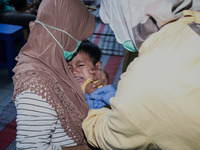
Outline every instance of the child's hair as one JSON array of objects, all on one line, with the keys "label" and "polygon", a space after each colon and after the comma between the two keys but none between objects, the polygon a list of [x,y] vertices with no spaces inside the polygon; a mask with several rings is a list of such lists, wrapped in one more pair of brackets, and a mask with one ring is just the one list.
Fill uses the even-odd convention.
[{"label": "child's hair", "polygon": [[83,52],[89,55],[94,65],[99,61],[100,61],[102,55],[101,51],[99,47],[88,40],[83,40],[85,41],[82,41],[78,49],[76,54],[72,57],[72,60],[74,56],[77,56],[75,55],[79,52]]}]

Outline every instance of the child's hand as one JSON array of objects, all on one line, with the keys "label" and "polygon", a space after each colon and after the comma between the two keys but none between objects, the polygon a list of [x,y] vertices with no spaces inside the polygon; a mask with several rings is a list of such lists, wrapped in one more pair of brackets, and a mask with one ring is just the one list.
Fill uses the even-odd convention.
[{"label": "child's hand", "polygon": [[84,90],[86,91],[84,92],[90,95],[97,89],[97,87],[93,87],[93,83],[89,82],[91,83],[89,83],[86,85]]},{"label": "child's hand", "polygon": [[104,86],[109,84],[109,77],[107,72],[103,70],[97,69],[93,70],[91,70],[90,73],[91,74],[93,75],[93,79],[92,77],[91,82],[99,80],[97,81],[99,82],[93,83],[92,87],[93,85],[94,88],[99,86],[102,85]]}]

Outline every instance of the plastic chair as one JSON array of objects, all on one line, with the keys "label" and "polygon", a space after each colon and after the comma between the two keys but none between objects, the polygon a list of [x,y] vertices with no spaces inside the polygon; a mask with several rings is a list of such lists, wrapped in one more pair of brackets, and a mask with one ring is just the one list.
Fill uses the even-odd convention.
[{"label": "plastic chair", "polygon": [[23,28],[22,26],[12,25],[8,24],[4,24],[0,23],[0,53],[1,57],[0,62],[0,68],[6,68],[8,69],[9,77],[12,81],[12,77],[14,74],[12,71],[12,70],[16,64],[16,62],[15,57],[18,55],[19,51],[21,48],[25,43]]}]

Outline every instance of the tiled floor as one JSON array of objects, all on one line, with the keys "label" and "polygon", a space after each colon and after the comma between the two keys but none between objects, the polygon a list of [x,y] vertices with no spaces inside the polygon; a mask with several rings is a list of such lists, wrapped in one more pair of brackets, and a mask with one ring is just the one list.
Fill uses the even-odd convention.
[{"label": "tiled floor", "polygon": [[11,80],[10,81],[8,77],[8,73],[7,69],[0,69],[0,115],[1,113],[3,108],[10,102],[11,102],[12,98],[11,100],[12,97],[13,91],[13,82]]}]

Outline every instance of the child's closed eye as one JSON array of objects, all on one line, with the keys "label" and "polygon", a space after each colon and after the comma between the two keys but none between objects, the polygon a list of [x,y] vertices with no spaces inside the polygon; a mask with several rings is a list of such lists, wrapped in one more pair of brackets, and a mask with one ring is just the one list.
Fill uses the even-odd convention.
[{"label": "child's closed eye", "polygon": [[86,65],[84,64],[78,64],[78,67],[82,67]]}]

